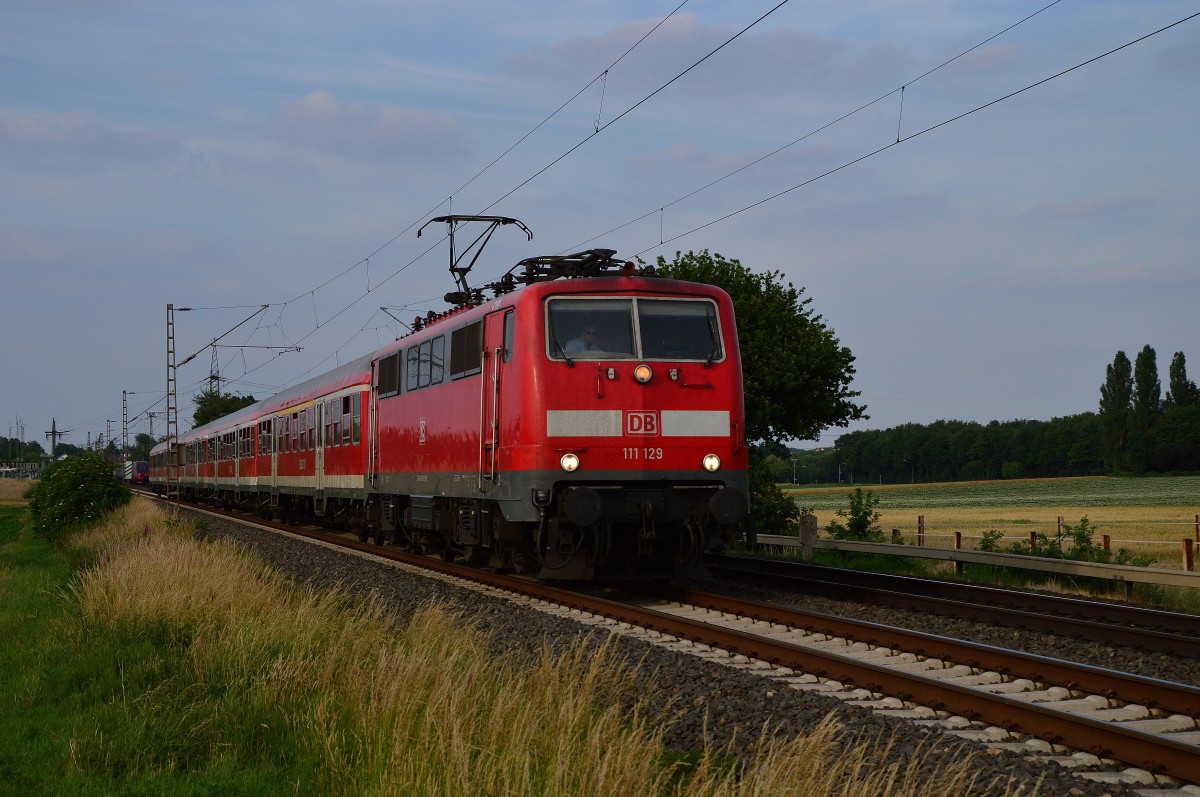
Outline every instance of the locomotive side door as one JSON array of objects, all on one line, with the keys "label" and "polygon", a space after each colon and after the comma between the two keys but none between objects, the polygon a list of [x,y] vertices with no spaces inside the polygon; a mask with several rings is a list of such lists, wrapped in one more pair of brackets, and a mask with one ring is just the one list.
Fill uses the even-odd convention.
[{"label": "locomotive side door", "polygon": [[510,309],[486,315],[484,323],[480,405],[480,443],[477,487],[485,493],[498,482],[497,460],[502,442],[501,413],[502,388],[505,380],[505,364],[511,354],[514,312]]}]

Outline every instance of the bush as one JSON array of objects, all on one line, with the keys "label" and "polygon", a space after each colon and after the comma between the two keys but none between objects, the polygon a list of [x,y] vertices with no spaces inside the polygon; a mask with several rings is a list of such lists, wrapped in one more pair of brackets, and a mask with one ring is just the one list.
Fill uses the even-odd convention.
[{"label": "bush", "polygon": [[116,508],[129,502],[131,494],[115,477],[113,466],[107,463],[97,454],[91,452],[53,463],[45,470],[31,497],[30,512],[34,530],[53,540],[59,540],[69,531],[97,524]]},{"label": "bush", "polygon": [[836,512],[837,516],[847,519],[845,524],[835,520],[829,523],[826,529],[833,538],[847,540],[884,542],[885,538],[878,525],[881,514],[876,508],[880,500],[869,492],[864,492],[860,486],[848,495],[849,507]]},{"label": "bush", "polygon": [[797,534],[796,524],[801,513],[801,509],[792,498],[781,490],[776,482],[768,459],[756,448],[751,448],[749,475],[750,488],[749,503],[750,513],[757,531],[774,534]]}]

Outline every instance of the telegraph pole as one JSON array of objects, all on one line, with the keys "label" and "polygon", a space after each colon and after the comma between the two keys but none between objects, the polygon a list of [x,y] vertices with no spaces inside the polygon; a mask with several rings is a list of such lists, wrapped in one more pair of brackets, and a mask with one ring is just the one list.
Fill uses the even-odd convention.
[{"label": "telegraph pole", "polygon": [[45,432],[46,436],[51,442],[51,461],[56,461],[56,446],[58,438],[68,435],[70,431],[58,431],[56,425],[56,418],[52,418],[52,430]]},{"label": "telegraph pole", "polygon": [[127,458],[129,449],[128,430],[127,390],[122,390],[122,442],[120,456],[122,462]]},{"label": "telegraph pole", "polygon": [[178,479],[178,458],[179,454],[177,446],[178,434],[177,399],[174,304],[167,304],[167,360],[166,435],[168,444],[165,469],[166,497],[168,502],[177,498],[175,484]]}]

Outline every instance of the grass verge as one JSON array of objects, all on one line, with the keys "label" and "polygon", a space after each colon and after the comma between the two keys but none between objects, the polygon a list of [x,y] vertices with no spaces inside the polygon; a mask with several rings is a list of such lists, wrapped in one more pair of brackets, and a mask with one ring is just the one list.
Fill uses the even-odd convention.
[{"label": "grass verge", "polygon": [[846,797],[971,794],[972,761],[930,761],[939,774],[931,782],[923,765],[881,765],[882,739],[846,750],[833,719],[804,738],[762,740],[756,759],[740,762],[719,748],[681,756],[665,751],[655,719],[626,709],[631,669],[608,645],[581,646],[558,658],[545,651],[536,663],[493,655],[485,638],[444,607],[428,606],[400,630],[378,605],[298,588],[223,540],[197,534],[187,523],[166,518],[150,503],[136,500],[94,531],[74,535],[64,548],[19,530],[0,546],[0,633],[5,634],[0,673],[0,794],[628,795],[839,795]]}]

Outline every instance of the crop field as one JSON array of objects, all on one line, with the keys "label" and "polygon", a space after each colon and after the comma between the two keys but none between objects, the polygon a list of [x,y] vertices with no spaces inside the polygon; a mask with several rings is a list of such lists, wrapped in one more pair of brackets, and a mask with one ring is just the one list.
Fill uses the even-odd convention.
[{"label": "crop field", "polygon": [[783,486],[798,504],[813,511],[821,528],[834,519],[837,511],[847,507],[847,494],[857,486],[879,499],[880,529],[899,529],[906,542],[914,542],[919,517],[923,517],[927,545],[946,545],[954,531],[962,531],[966,548],[985,531],[994,528],[1014,540],[1027,539],[1030,531],[1054,533],[1060,516],[1066,524],[1077,524],[1084,516],[1095,529],[1095,541],[1108,534],[1114,546],[1153,556],[1161,566],[1178,567],[1182,558],[1182,537],[1196,538],[1196,517],[1200,512],[1200,476],[1165,478],[1100,477],[878,486],[864,485],[812,488]]}]

